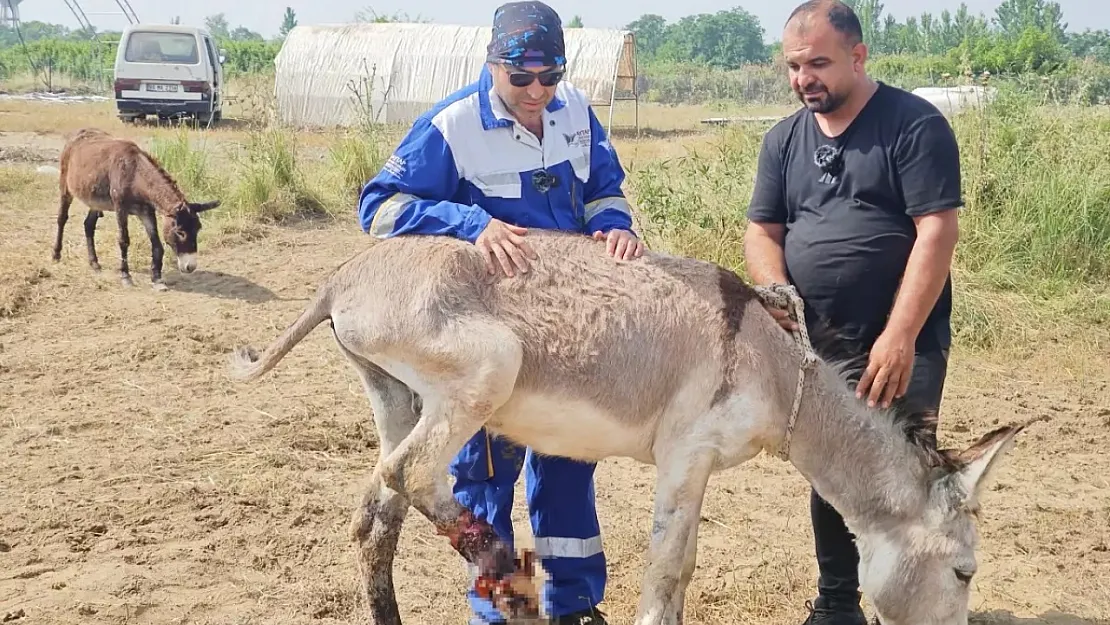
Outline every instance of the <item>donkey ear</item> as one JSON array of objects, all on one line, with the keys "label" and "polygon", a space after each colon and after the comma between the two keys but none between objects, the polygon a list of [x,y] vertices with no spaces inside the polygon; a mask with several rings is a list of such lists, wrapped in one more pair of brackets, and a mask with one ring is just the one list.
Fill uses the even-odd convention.
[{"label": "donkey ear", "polygon": [[189,203],[190,210],[194,213],[200,213],[220,206],[222,200],[216,200],[206,203]]},{"label": "donkey ear", "polygon": [[1016,436],[1033,423],[1048,419],[1045,417],[1039,417],[1029,421],[1000,427],[982,436],[979,440],[957,455],[956,460],[960,467],[953,476],[961,491],[961,504],[972,510],[978,509],[978,500],[984,486],[991,477],[1005,455],[1014,446]]}]

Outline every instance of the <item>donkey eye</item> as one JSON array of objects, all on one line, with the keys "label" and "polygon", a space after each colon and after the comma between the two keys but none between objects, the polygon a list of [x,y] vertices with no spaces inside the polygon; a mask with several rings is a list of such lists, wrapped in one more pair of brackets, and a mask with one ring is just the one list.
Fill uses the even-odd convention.
[{"label": "donkey eye", "polygon": [[974,571],[969,571],[958,569],[954,569],[954,573],[959,581],[965,584],[970,584],[971,581],[974,575]]}]

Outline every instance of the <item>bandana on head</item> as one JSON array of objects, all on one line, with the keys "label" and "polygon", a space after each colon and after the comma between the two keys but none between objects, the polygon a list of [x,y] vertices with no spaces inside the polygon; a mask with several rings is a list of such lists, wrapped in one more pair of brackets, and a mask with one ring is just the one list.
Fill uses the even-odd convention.
[{"label": "bandana on head", "polygon": [[561,19],[553,9],[541,1],[523,1],[504,4],[495,11],[491,40],[487,48],[487,61],[499,62],[521,67],[562,66],[566,63]]}]

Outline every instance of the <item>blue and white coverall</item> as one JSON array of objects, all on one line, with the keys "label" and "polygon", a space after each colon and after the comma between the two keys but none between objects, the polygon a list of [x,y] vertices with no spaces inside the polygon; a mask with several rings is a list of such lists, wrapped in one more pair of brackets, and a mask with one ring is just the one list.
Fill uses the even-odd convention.
[{"label": "blue and white coverall", "polygon": [[[492,217],[520,227],[574,231],[586,234],[633,228],[629,206],[621,188],[625,176],[617,156],[583,92],[562,81],[543,115],[544,138],[542,142],[518,123],[497,95],[485,65],[477,81],[442,100],[418,119],[376,176],[362,190],[359,201],[360,225],[370,235],[383,238],[409,233],[449,235],[474,243]],[[606,565],[594,501],[593,476],[596,465],[554,457],[539,457],[502,439],[492,439],[483,429],[466,444],[451,465],[456,500],[490,524],[505,542],[513,545],[511,514],[514,484],[527,459],[527,499],[537,554],[549,575],[545,593],[548,614],[556,617],[592,608],[602,601],[606,580]],[[476,613],[489,623],[505,620],[494,607],[470,592],[470,601]],[[543,170],[556,177],[555,185],[545,192],[533,183],[533,173]]]}]

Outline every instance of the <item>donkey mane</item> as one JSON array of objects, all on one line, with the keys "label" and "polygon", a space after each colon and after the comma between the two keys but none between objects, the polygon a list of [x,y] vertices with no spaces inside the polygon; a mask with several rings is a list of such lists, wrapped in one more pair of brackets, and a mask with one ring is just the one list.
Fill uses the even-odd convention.
[{"label": "donkey mane", "polygon": [[[188,204],[188,200],[175,179],[164,167],[155,155],[144,149],[135,142],[127,138],[113,136],[106,132],[97,128],[83,128],[73,133],[69,140],[73,145],[87,139],[91,141],[102,140],[107,140],[120,147],[120,151],[113,151],[109,158],[119,159],[125,154],[149,164],[157,175],[166,186],[152,191],[156,193],[167,191],[181,204]],[[173,217],[172,212],[165,212],[162,206],[156,202],[152,204],[157,212]],[[146,182],[157,184],[157,179],[146,178]],[[168,211],[169,207],[164,208]]]},{"label": "donkey mane", "polygon": [[[156,157],[145,150],[138,150],[138,152],[151,164],[155,171],[163,180],[168,185],[168,189],[179,199],[182,204],[188,204],[187,199],[174,178],[163,166]],[[156,207],[161,213],[162,207]]]},{"label": "donkey mane", "polygon": [[927,466],[948,472],[958,470],[962,465],[955,451],[947,449],[938,449],[936,433],[940,417],[936,409],[912,410],[907,406],[904,398],[895,398],[889,408],[872,407],[866,406],[866,398],[856,400],[854,394],[856,384],[868,366],[869,355],[861,340],[847,337],[825,319],[819,319],[810,332],[811,344],[814,350],[852,392],[852,399],[858,402],[861,408],[877,418],[888,420],[905,435],[914,450]]}]

